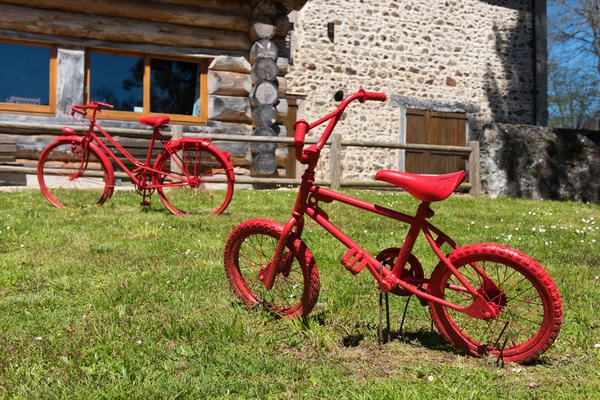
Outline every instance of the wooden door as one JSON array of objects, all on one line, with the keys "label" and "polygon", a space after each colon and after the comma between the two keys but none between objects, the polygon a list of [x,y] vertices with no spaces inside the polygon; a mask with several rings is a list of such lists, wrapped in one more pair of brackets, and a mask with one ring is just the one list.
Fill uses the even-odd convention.
[{"label": "wooden door", "polygon": [[[452,113],[407,109],[406,114],[406,143],[415,144],[426,144],[460,146],[466,146],[466,134],[467,118],[465,113]],[[405,155],[406,162],[405,167],[406,172],[424,174],[444,174],[466,169],[466,160],[463,156],[441,151],[420,151],[406,150]]]}]

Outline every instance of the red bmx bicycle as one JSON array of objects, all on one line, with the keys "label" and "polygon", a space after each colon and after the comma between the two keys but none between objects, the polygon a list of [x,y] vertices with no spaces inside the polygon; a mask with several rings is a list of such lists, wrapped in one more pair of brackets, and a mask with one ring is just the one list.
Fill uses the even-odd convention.
[{"label": "red bmx bicycle", "polygon": [[[165,129],[170,119],[166,116],[156,116],[141,118],[140,123],[154,128],[145,161],[138,160],[96,123],[96,113],[103,108],[113,109],[112,105],[99,102],[92,102],[85,105],[73,105],[71,115],[77,113],[85,117],[90,109],[88,131],[82,136],[77,136],[72,128],[64,127],[62,131],[64,135],[59,137],[43,151],[38,162],[37,173],[40,188],[50,203],[59,208],[98,205],[103,204],[113,193],[115,185],[115,175],[109,157],[128,175],[139,194],[143,196],[142,205],[150,205],[150,195],[155,191],[168,209],[175,214],[204,213],[221,214],[227,207],[233,194],[235,175],[227,152],[222,152],[207,139],[187,138],[172,140],[162,135],[158,130]],[[94,132],[94,128],[98,129],[109,142],[134,166],[129,169]],[[164,148],[151,166],[152,154],[156,140],[160,141]]]},{"label": "red bmx bicycle", "polygon": [[[426,220],[434,216],[430,204],[448,198],[466,176],[464,171],[438,176],[424,176],[389,170],[378,171],[374,178],[401,187],[420,201],[415,217],[314,185],[315,169],[321,150],[347,105],[354,100],[386,101],[384,93],[368,93],[362,90],[345,98],[336,111],[311,124],[303,120],[296,121],[293,145],[298,162],[307,165],[291,217],[285,225],[266,219],[249,220],[237,226],[228,237],[224,253],[225,270],[232,289],[241,300],[250,307],[260,306],[279,316],[291,317],[308,315],[317,302],[320,286],[317,266],[310,251],[301,238],[306,214],[349,249],[341,258],[341,264],[354,275],[366,268],[376,280],[381,292],[405,296],[415,295],[427,306],[438,330],[447,341],[472,356],[494,354],[503,360],[521,363],[534,359],[549,348],[559,333],[562,320],[562,306],[559,292],[548,273],[533,259],[518,251],[499,244],[476,244],[459,246],[447,235]],[[320,204],[337,201],[410,225],[409,231],[401,247],[384,249],[377,255],[370,254],[334,225]],[[429,278],[425,277],[422,265],[411,251],[421,231],[440,261]],[[318,142],[303,150],[307,131],[330,120]],[[454,249],[445,256],[440,249],[445,243]]]}]

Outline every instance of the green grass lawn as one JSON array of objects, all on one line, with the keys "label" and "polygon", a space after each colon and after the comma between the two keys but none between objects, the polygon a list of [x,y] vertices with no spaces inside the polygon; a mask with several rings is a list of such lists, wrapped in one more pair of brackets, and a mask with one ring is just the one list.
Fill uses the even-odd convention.
[{"label": "green grass lawn", "polygon": [[[563,297],[564,323],[556,344],[536,362],[522,366],[510,364],[498,368],[495,359],[476,359],[463,356],[432,330],[428,310],[413,299],[409,304],[403,338],[381,346],[377,344],[378,296],[375,282],[366,270],[354,277],[338,263],[346,249],[312,222],[307,222],[304,238],[319,266],[322,288],[317,306],[306,321],[275,320],[260,310],[248,311],[232,294],[223,271],[223,248],[228,234],[240,221],[260,217],[286,222],[295,198],[294,191],[237,191],[225,215],[180,217],[172,216],[155,196],[151,208],[141,208],[135,192],[119,192],[103,206],[77,210],[52,208],[38,190],[0,194],[0,392],[5,397],[30,398],[367,398],[453,398],[600,398],[600,207],[596,205],[456,196],[433,207],[437,214],[431,221],[461,244],[496,241],[519,249],[539,260],[553,277]],[[407,230],[402,225],[340,205],[325,205],[332,221],[373,253],[398,244]],[[403,211],[415,209],[417,201],[401,193],[352,190],[358,197]],[[420,239],[414,252],[429,274],[435,260],[424,239]],[[391,297],[392,328],[397,331],[407,297]]]}]

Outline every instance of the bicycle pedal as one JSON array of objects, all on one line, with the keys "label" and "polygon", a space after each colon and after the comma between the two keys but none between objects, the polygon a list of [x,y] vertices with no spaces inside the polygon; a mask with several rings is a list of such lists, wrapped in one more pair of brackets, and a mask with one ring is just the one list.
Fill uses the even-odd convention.
[{"label": "bicycle pedal", "polygon": [[368,264],[368,260],[364,257],[364,253],[360,250],[352,248],[344,254],[340,260],[343,266],[353,274],[357,274]]}]

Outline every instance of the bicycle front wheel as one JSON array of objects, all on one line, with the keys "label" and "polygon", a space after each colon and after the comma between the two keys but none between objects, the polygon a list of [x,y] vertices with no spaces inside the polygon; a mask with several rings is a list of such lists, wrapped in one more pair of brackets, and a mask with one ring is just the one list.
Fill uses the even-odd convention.
[{"label": "bicycle front wheel", "polygon": [[233,290],[242,301],[251,308],[259,305],[279,317],[288,317],[303,316],[309,314],[317,302],[320,287],[319,274],[313,257],[303,241],[291,232],[286,244],[282,257],[282,265],[277,273],[273,287],[268,291],[258,276],[264,273],[274,254],[284,226],[272,220],[260,219],[245,221],[234,229],[227,240],[224,254],[226,275]]},{"label": "bicycle front wheel", "polygon": [[[449,260],[486,301],[493,302],[500,312],[498,316],[491,321],[485,321],[430,301],[430,312],[435,325],[445,339],[468,354],[476,357],[487,353],[502,357],[504,361],[522,363],[532,360],[546,351],[555,340],[559,332],[562,320],[562,307],[559,292],[548,273],[535,261],[519,251],[498,244],[477,244],[458,248],[449,255]],[[470,306],[472,297],[449,269],[441,262],[432,274],[429,286],[430,293],[460,306]]]},{"label": "bicycle front wheel", "polygon": [[37,171],[38,180],[41,191],[51,204],[59,208],[72,207],[82,207],[103,204],[113,191],[107,183],[111,181],[109,169],[98,152],[91,146],[84,152],[81,140],[60,139],[50,144],[42,153],[38,162]]},{"label": "bicycle front wheel", "polygon": [[159,172],[155,175],[155,183],[162,186],[157,188],[157,193],[162,201],[169,210],[177,215],[192,214],[220,214],[226,209],[232,198],[234,182],[230,177],[232,173],[232,166],[222,153],[217,149],[202,142],[185,141],[178,144],[161,153],[157,159],[155,167]]}]

